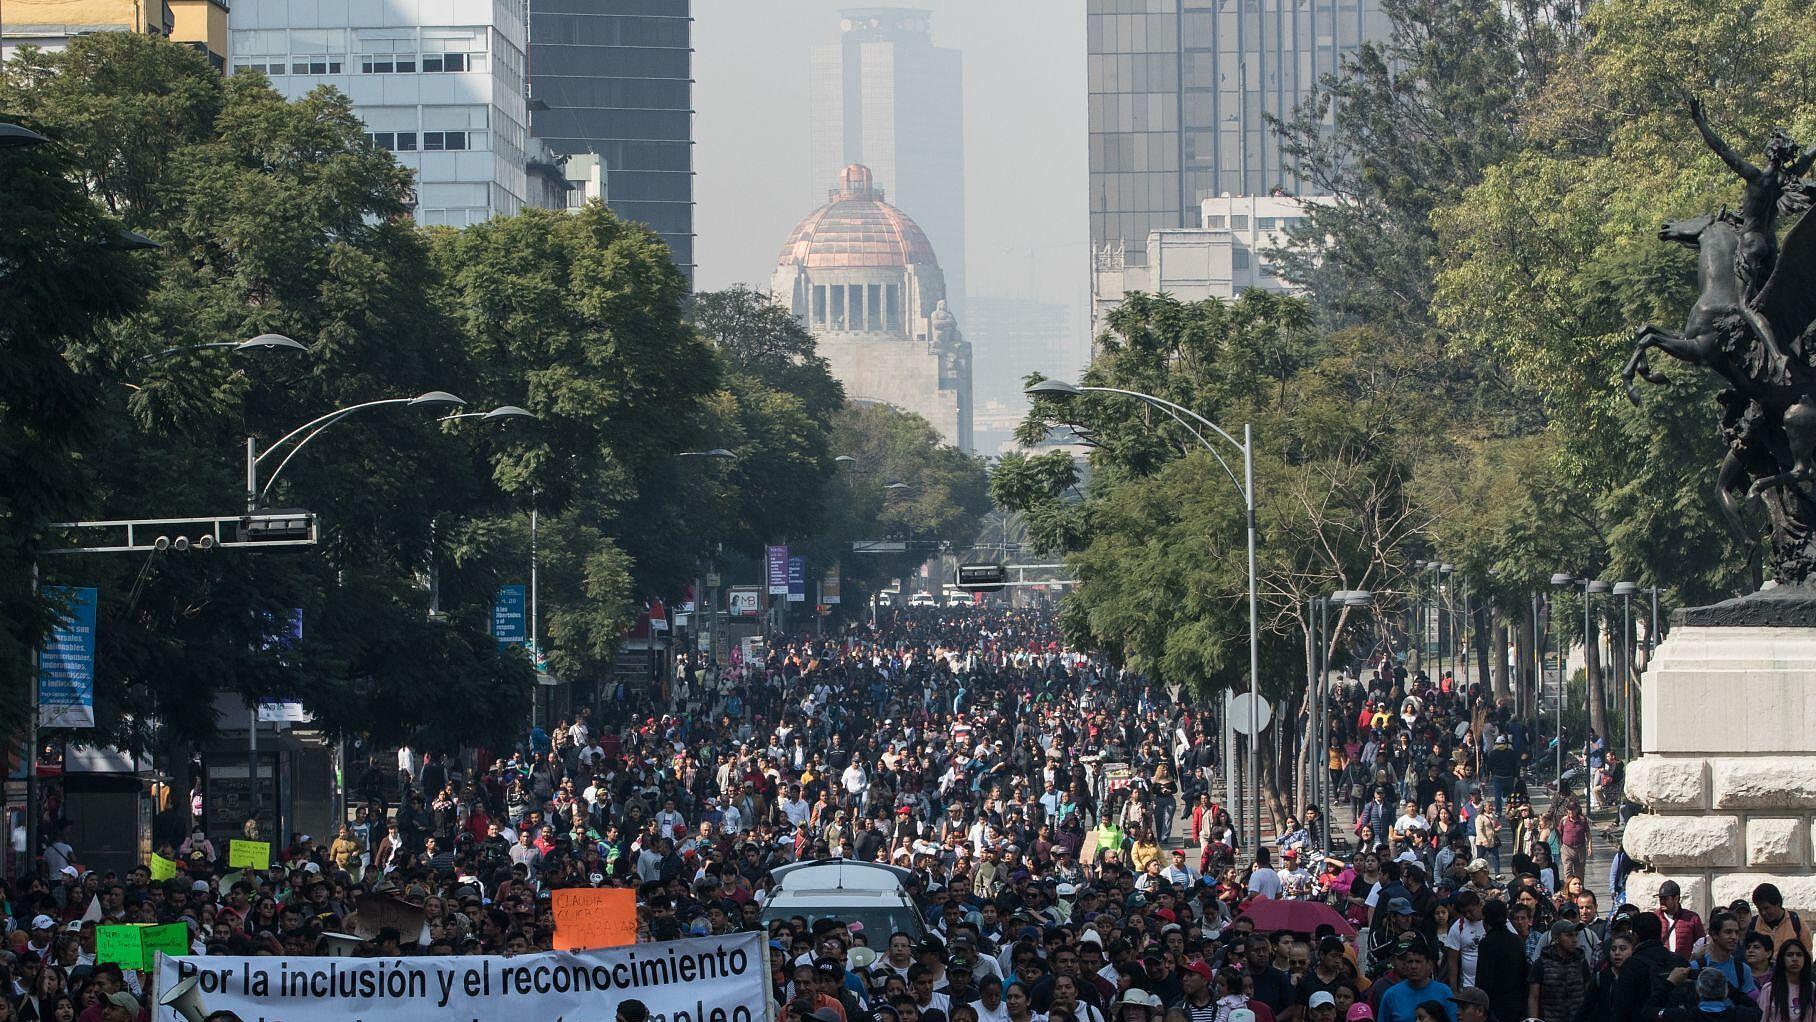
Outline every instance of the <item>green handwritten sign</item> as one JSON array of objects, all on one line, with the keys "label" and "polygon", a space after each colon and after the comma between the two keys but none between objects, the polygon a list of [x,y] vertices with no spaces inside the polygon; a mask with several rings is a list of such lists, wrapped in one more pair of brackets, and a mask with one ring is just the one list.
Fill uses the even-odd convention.
[{"label": "green handwritten sign", "polygon": [[117,963],[126,969],[146,971],[156,967],[156,956],[159,951],[174,957],[191,953],[189,928],[185,922],[158,925],[143,924],[97,926],[96,961]]}]

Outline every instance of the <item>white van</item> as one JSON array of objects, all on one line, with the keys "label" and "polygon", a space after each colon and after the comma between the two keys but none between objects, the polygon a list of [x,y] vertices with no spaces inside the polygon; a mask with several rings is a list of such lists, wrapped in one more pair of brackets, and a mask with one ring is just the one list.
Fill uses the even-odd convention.
[{"label": "white van", "polygon": [[860,924],[870,947],[882,951],[893,933],[908,933],[918,944],[925,936],[926,928],[904,884],[913,874],[899,867],[850,859],[818,859],[789,864],[771,870],[776,884],[760,915],[765,927],[772,921],[801,916],[810,924],[822,918]]}]

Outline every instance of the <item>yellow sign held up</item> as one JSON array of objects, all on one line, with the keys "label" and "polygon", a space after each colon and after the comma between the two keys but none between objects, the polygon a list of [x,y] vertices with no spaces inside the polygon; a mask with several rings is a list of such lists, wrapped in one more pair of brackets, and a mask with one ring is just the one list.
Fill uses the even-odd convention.
[{"label": "yellow sign held up", "polygon": [[154,881],[162,881],[172,879],[176,877],[178,862],[153,853],[149,861],[150,879]]},{"label": "yellow sign held up", "polygon": [[235,839],[229,843],[229,867],[237,869],[250,869],[261,872],[269,869],[270,863],[271,846],[269,842],[263,842]]}]

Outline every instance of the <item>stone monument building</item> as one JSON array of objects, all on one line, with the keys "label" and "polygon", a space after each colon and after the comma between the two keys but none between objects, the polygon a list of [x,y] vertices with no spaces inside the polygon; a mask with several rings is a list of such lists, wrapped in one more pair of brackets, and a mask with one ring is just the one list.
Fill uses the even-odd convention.
[{"label": "stone monument building", "polygon": [[868,168],[854,163],[843,170],[828,202],[799,222],[783,247],[771,283],[772,300],[788,308],[817,337],[819,349],[853,401],[886,403],[923,416],[950,445],[972,450],[971,350],[947,304],[944,278],[934,252],[924,233],[909,216],[885,201]]}]

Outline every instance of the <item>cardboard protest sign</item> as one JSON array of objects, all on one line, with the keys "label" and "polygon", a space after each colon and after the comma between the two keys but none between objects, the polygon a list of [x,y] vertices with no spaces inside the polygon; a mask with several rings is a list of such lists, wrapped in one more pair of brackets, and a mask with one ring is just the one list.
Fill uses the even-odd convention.
[{"label": "cardboard protest sign", "polygon": [[262,872],[269,869],[271,846],[269,842],[262,842],[234,839],[229,843],[229,867],[237,869],[244,868]]},{"label": "cardboard protest sign", "polygon": [[635,944],[637,935],[636,891],[628,888],[562,888],[550,892],[556,927],[552,945],[557,951],[621,946]]},{"label": "cardboard protest sign", "polygon": [[154,881],[162,881],[172,879],[176,876],[177,868],[177,862],[153,853],[149,861],[150,879]]}]

